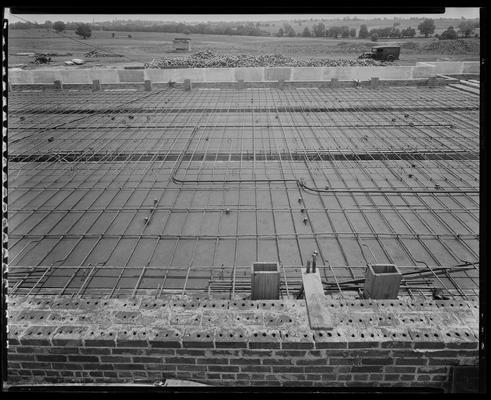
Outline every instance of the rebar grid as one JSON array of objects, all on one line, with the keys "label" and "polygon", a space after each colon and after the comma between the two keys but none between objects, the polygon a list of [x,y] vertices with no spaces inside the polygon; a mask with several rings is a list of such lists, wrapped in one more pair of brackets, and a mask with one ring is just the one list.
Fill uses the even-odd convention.
[{"label": "rebar grid", "polygon": [[76,294],[132,295],[152,289],[157,296],[165,292],[207,291],[235,295],[249,291],[250,265],[255,261],[278,261],[281,266],[283,296],[292,296],[299,287],[300,269],[313,251],[317,250],[327,292],[359,291],[367,263],[394,263],[418,274],[402,281],[403,294],[429,296],[434,288],[443,288],[448,297],[478,296],[479,146],[478,100],[476,96],[446,88],[387,88],[206,90],[188,92],[172,89],[147,93],[129,92],[11,93],[9,117],[9,253],[11,294]]}]

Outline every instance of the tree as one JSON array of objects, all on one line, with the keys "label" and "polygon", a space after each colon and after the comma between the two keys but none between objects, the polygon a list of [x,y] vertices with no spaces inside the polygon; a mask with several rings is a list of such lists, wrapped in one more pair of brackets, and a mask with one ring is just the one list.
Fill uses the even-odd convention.
[{"label": "tree", "polygon": [[312,34],[308,27],[305,27],[303,32],[302,35],[304,37],[311,37],[312,35]]},{"label": "tree", "polygon": [[284,32],[282,28],[280,28],[277,33],[276,36],[281,37],[284,35]]},{"label": "tree", "polygon": [[375,42],[378,41],[378,35],[377,33],[373,33],[371,36],[371,41]]},{"label": "tree", "polygon": [[325,23],[320,22],[320,23],[313,26],[313,30],[314,36],[319,37],[324,37],[326,34],[326,28],[324,24]]},{"label": "tree", "polygon": [[368,38],[369,34],[368,30],[367,25],[364,24],[360,26],[360,30],[359,31],[358,36],[360,39],[364,39]]},{"label": "tree", "polygon": [[349,37],[350,34],[350,30],[348,26],[341,26],[340,29],[340,33],[343,38],[345,38]]},{"label": "tree", "polygon": [[115,33],[113,32],[112,34],[112,38],[115,38]]},{"label": "tree", "polygon": [[433,34],[435,30],[435,26],[434,21],[433,19],[425,19],[423,22],[418,25],[418,29],[422,35],[423,34],[426,39],[429,35]]},{"label": "tree", "polygon": [[350,37],[354,38],[355,36],[356,38],[356,30],[355,28],[351,28],[350,31]]},{"label": "tree", "polygon": [[75,32],[77,35],[84,39],[86,39],[91,36],[91,28],[89,24],[78,24]]},{"label": "tree", "polygon": [[447,30],[442,33],[439,38],[441,40],[448,40],[457,39],[457,33],[452,26],[451,26],[447,28]]},{"label": "tree", "polygon": [[342,33],[341,31],[341,27],[335,26],[328,28],[327,36],[330,37],[336,38]]},{"label": "tree", "polygon": [[415,36],[416,34],[416,30],[414,28],[410,27],[407,28],[402,30],[401,33],[403,37],[407,37],[411,38]]},{"label": "tree", "polygon": [[293,37],[296,36],[295,30],[293,28],[290,24],[284,23],[283,26],[284,35],[289,37]]},{"label": "tree", "polygon": [[57,32],[61,32],[65,30],[65,23],[61,21],[56,21],[53,25],[53,29]]},{"label": "tree", "polygon": [[466,38],[470,36],[476,27],[476,23],[472,22],[474,21],[465,20],[460,23],[458,29],[459,27],[459,30]]},{"label": "tree", "polygon": [[54,26],[53,25],[52,21],[48,20],[46,22],[45,20],[44,26],[46,29],[50,29]]}]

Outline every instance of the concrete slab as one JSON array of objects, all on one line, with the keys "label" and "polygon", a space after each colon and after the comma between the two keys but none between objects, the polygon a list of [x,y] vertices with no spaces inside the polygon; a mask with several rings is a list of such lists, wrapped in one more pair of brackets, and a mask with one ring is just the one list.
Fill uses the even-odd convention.
[{"label": "concrete slab", "polygon": [[465,74],[479,74],[480,72],[480,62],[476,61],[477,62],[463,62],[462,65],[462,73]]},{"label": "concrete slab", "polygon": [[118,70],[118,73],[120,82],[143,82],[144,80],[144,71],[142,70]]},{"label": "concrete slab", "polygon": [[319,81],[323,80],[324,71],[324,67],[301,67],[297,68],[292,68],[291,80],[298,81]]},{"label": "concrete slab", "polygon": [[205,68],[204,71],[204,80],[207,82],[231,82],[235,81],[235,68]]},{"label": "concrete slab", "polygon": [[32,82],[35,83],[52,83],[56,80],[62,80],[61,71],[59,70],[35,70],[31,72],[32,76]]},{"label": "concrete slab", "polygon": [[424,78],[428,78],[434,76],[436,76],[435,67],[436,66],[430,65],[418,65],[414,67],[413,68],[412,73],[412,77],[413,79]]},{"label": "concrete slab", "polygon": [[287,81],[291,79],[291,74],[292,68],[288,67],[271,67],[273,68],[266,67],[264,70],[264,80],[267,81],[278,81],[282,80]]},{"label": "concrete slab", "polygon": [[92,69],[90,70],[89,71],[89,75],[90,81],[97,80],[98,80],[103,84],[116,83],[120,83],[119,75],[117,70],[108,70],[96,69]]},{"label": "concrete slab", "polygon": [[250,82],[263,81],[264,79],[264,68],[262,67],[254,68],[250,67],[252,68],[236,68],[235,71],[235,80],[237,81],[242,80],[245,82]]},{"label": "concrete slab", "polygon": [[83,83],[87,84],[92,82],[92,80],[89,73],[89,70],[60,70],[61,80],[64,83]]}]

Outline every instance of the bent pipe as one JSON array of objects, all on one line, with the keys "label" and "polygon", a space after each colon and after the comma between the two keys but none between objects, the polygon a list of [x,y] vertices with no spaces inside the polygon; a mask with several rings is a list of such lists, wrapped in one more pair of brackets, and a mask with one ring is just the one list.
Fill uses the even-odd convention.
[{"label": "bent pipe", "polygon": [[213,180],[181,180],[172,175],[171,179],[174,184],[199,184],[204,183],[215,184],[238,183],[296,183],[298,187],[308,192],[321,193],[389,193],[404,194],[419,193],[438,194],[479,193],[480,189],[462,190],[442,190],[444,189],[424,190],[419,189],[413,190],[404,190],[390,189],[386,190],[382,189],[352,189],[348,188],[318,189],[309,187],[296,179],[235,179]]}]

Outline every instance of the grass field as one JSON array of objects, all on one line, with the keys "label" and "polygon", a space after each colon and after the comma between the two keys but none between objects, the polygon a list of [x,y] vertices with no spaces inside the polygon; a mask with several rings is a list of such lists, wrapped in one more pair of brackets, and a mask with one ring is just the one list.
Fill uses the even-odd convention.
[{"label": "grass field", "polygon": [[[117,66],[148,62],[155,58],[181,56],[186,53],[174,51],[172,42],[173,38],[183,35],[174,33],[116,32],[116,38],[112,39],[112,31],[92,31],[92,37],[86,40],[80,40],[73,31],[64,32],[62,36],[44,29],[33,29],[31,30],[10,30],[8,40],[9,66],[26,64],[26,68],[46,68],[47,64],[43,65],[30,64],[34,57],[14,55],[21,52],[73,53],[71,56],[52,57],[54,61],[48,67],[57,67],[64,66],[63,62],[72,58],[83,58],[87,63],[80,67],[66,67],[69,68],[84,68],[108,66]],[[311,57],[344,58],[355,58],[375,44],[400,44],[402,48],[398,65],[411,65],[418,61],[453,60],[479,60],[479,39],[465,39],[470,48],[459,51],[459,49],[440,49],[442,42],[434,38],[424,38],[381,40],[376,43],[365,40],[353,39],[261,37],[190,34],[192,51],[212,50],[220,54],[262,54],[279,53],[286,56],[302,59]],[[105,57],[85,58],[84,54],[95,47],[106,53],[113,52],[125,57]],[[428,50],[424,48],[436,41],[436,49]],[[133,38],[127,38],[129,33]]]}]

